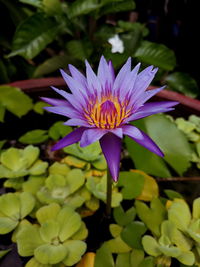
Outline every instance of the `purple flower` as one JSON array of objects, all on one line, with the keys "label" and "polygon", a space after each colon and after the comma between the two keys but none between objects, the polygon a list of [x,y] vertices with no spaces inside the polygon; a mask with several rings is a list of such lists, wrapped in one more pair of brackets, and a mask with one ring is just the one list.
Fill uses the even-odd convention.
[{"label": "purple flower", "polygon": [[48,98],[41,98],[45,101],[54,106],[44,108],[50,112],[63,115],[69,118],[64,124],[71,126],[81,126],[70,133],[58,142],[52,149],[57,150],[80,141],[80,146],[83,147],[87,146],[94,142],[99,140],[103,153],[105,157],[111,174],[114,181],[117,181],[119,172],[121,146],[121,142],[123,135],[127,135],[138,143],[159,156],[164,156],[162,152],[156,144],[143,132],[134,126],[129,124],[132,121],[140,119],[157,113],[171,111],[178,102],[158,102],[144,103],[165,87],[152,90],[146,90],[156,74],[157,69],[150,65],[138,74],[140,63],[131,71],[131,59],[129,58],[115,78],[114,70],[111,61],[107,62],[102,55],[99,65],[97,75],[93,71],[87,60],[86,63],[86,77],[82,74],[73,66],[69,65],[71,76],[61,70],[61,73],[72,94],[65,91],[52,87],[52,89],[62,96],[64,100]]}]

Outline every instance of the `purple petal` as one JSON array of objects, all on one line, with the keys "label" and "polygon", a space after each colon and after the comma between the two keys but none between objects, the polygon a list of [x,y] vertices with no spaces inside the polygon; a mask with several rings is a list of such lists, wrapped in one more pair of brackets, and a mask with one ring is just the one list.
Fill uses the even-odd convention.
[{"label": "purple petal", "polygon": [[85,87],[87,87],[87,81],[85,76],[77,69],[73,66],[74,65],[69,64],[69,69],[71,74],[74,79],[75,80],[76,80],[80,83]]},{"label": "purple petal", "polygon": [[175,109],[171,108],[172,107],[178,104],[179,104],[179,102],[171,101],[164,101],[162,102],[154,102],[146,103],[142,106],[132,115],[126,120],[126,122],[134,120],[137,120],[151,115],[163,112],[167,112]]},{"label": "purple petal", "polygon": [[55,106],[59,106],[72,107],[70,103],[67,101],[62,99],[48,98],[44,97],[40,97],[41,100],[51,105]]},{"label": "purple petal", "polygon": [[100,61],[98,69],[97,76],[99,80],[102,85],[103,89],[104,88],[108,87],[110,89],[112,88],[113,82],[113,76],[112,71],[111,73],[108,65],[108,64],[105,59],[103,55],[100,60]]},{"label": "purple petal", "polygon": [[108,64],[109,71],[111,76],[112,81],[112,85],[114,83],[115,77],[114,67],[113,66],[112,61],[109,61]]},{"label": "purple petal", "polygon": [[73,119],[69,119],[66,123],[65,121],[64,125],[73,126],[79,126],[90,127],[88,128],[92,127],[86,120],[77,118],[71,118]]},{"label": "purple petal", "polygon": [[56,92],[62,96],[66,99],[67,99],[70,104],[76,109],[78,110],[82,110],[82,106],[76,98],[71,94],[66,92],[67,91],[61,90],[52,86],[51,88]]},{"label": "purple petal", "polygon": [[121,138],[120,138],[116,136],[111,133],[107,133],[107,134],[103,136],[100,140],[100,144],[102,149],[102,151],[106,159],[110,173],[112,177],[115,182],[118,180],[119,172],[120,161],[121,147]]},{"label": "purple petal", "polygon": [[153,66],[150,66],[146,68],[141,72],[139,73],[135,82],[133,93],[134,97],[136,98],[142,94],[147,88],[150,84],[158,70],[158,68],[153,69]]},{"label": "purple petal", "polygon": [[84,132],[81,139],[80,144],[81,147],[84,147],[89,145],[92,144],[92,143],[97,141],[104,135],[109,131],[105,129],[93,128],[95,129],[89,129],[85,131]]},{"label": "purple petal", "polygon": [[151,90],[148,90],[146,91],[137,98],[135,100],[133,95],[132,97],[131,95],[130,106],[131,104],[136,108],[134,109],[138,109],[141,106],[148,100],[156,94],[165,88],[165,86],[163,86],[163,87]]},{"label": "purple petal", "polygon": [[85,127],[82,127],[78,128],[72,132],[70,133],[58,142],[52,147],[52,151],[54,151],[70,145],[80,141],[81,137],[83,133],[86,129]]},{"label": "purple petal", "polygon": [[85,61],[86,67],[86,72],[88,88],[90,92],[90,93],[94,93],[95,92],[100,98],[101,92],[101,86],[100,82],[98,78],[92,69],[90,65],[87,61],[87,60]]},{"label": "purple petal", "polygon": [[120,138],[123,138],[123,133],[122,128],[117,128],[109,130],[109,132],[113,133],[114,134]]},{"label": "purple petal", "polygon": [[131,68],[131,58],[129,57],[127,61],[123,66],[116,77],[114,83],[113,87],[113,91],[121,89],[121,86],[123,82],[126,78],[126,76],[127,78],[129,74],[130,76]]},{"label": "purple petal", "polygon": [[162,157],[164,156],[163,152],[160,149],[149,136],[148,137],[145,133],[134,126],[130,125],[124,125],[123,127],[122,125],[123,133],[128,136],[136,142],[143,146],[152,152]]},{"label": "purple petal", "polygon": [[123,81],[121,85],[120,92],[120,100],[123,101],[126,96],[131,94],[134,87],[135,81],[137,77],[137,74],[139,70],[141,63],[138,63],[135,67],[131,72],[132,73],[129,73]]},{"label": "purple petal", "polygon": [[50,112],[61,115],[71,118],[76,117],[76,118],[80,118],[81,117],[80,113],[79,113],[75,110],[74,110],[73,106],[72,108],[70,107],[56,106],[54,107],[44,107],[44,109]]},{"label": "purple petal", "polygon": [[83,98],[83,95],[86,95],[86,89],[84,85],[80,83],[76,80],[75,80],[64,71],[61,69],[60,71],[63,78],[73,94],[77,97],[78,97],[81,102]]}]

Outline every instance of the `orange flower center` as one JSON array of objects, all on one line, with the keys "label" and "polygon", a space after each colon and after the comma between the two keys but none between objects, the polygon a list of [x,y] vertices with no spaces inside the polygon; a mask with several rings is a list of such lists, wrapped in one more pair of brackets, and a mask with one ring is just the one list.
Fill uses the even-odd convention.
[{"label": "orange flower center", "polygon": [[85,116],[88,121],[89,125],[94,125],[99,128],[106,129],[113,129],[118,127],[123,123],[124,119],[128,117],[130,114],[131,109],[127,111],[127,104],[129,103],[120,103],[120,102],[117,97],[113,97],[109,96],[111,97],[102,97],[101,101],[97,101],[97,99],[95,102],[91,101],[88,105],[87,110],[85,108]]}]

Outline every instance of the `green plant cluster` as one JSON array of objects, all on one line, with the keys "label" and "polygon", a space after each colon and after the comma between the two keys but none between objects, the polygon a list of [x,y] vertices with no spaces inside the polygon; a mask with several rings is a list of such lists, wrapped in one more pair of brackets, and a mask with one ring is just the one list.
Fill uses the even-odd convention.
[{"label": "green plant cluster", "polygon": [[194,149],[194,150],[191,156],[191,161],[197,164],[197,168],[200,168],[200,119],[198,116],[194,115],[190,115],[187,120],[183,118],[178,118],[175,120],[174,121],[179,129],[184,132],[184,133],[189,141],[192,145]]},{"label": "green plant cluster", "polygon": [[[200,266],[200,254],[199,250],[200,244],[199,232],[200,226],[200,198],[195,199],[193,203],[192,213],[187,203],[182,198],[176,198],[169,200],[162,198],[155,198],[150,202],[150,206],[141,201],[136,200],[134,206],[125,211],[121,206],[114,208],[113,214],[116,224],[110,224],[110,231],[113,239],[105,242],[97,252],[95,259],[95,267],[98,267],[103,265],[111,267],[119,267],[123,266],[132,267],[146,267],[192,266],[196,267]],[[172,191],[167,193],[169,197],[173,196],[174,192]],[[111,254],[117,254],[116,258]]]}]

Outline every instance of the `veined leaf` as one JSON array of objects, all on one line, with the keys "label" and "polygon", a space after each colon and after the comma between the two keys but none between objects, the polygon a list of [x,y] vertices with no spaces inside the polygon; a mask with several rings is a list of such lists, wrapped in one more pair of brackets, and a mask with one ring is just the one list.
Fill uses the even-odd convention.
[{"label": "veined leaf", "polygon": [[19,2],[31,5],[35,7],[40,8],[42,7],[42,0],[19,0]]},{"label": "veined leaf", "polygon": [[98,0],[75,0],[77,1],[73,1],[73,2],[69,7],[68,11],[68,15],[70,18],[74,18],[83,15],[85,15],[101,7],[101,5]]},{"label": "veined leaf", "polygon": [[196,98],[199,93],[199,89],[197,83],[189,74],[180,72],[176,72],[171,74],[166,77],[166,81],[170,88],[174,90],[182,93],[190,97]]},{"label": "veined leaf", "polygon": [[56,36],[60,29],[59,24],[57,24],[55,20],[51,18],[45,17],[46,16],[42,13],[36,13],[32,16],[27,18],[18,28],[14,36],[12,52],[7,56],[10,57],[20,55],[22,56],[26,59],[31,59],[35,57],[37,55],[50,43],[54,40]]},{"label": "veined leaf", "polygon": [[41,64],[37,67],[33,75],[33,77],[37,78],[42,76],[53,72],[59,69],[60,68],[66,68],[70,62],[71,64],[72,62],[72,58],[70,56],[66,55],[56,55],[51,58],[46,60]]},{"label": "veined leaf", "polygon": [[84,61],[84,60],[89,58],[92,53],[93,49],[91,44],[88,42],[81,41],[77,40],[72,40],[67,43],[67,48],[69,52],[69,54],[73,56],[75,58]]},{"label": "veined leaf", "polygon": [[176,65],[176,58],[174,52],[163,44],[159,44],[146,41],[143,41],[141,45],[136,51],[134,55],[136,57],[141,61],[146,63],[154,65],[160,68],[168,71],[173,70]]}]

